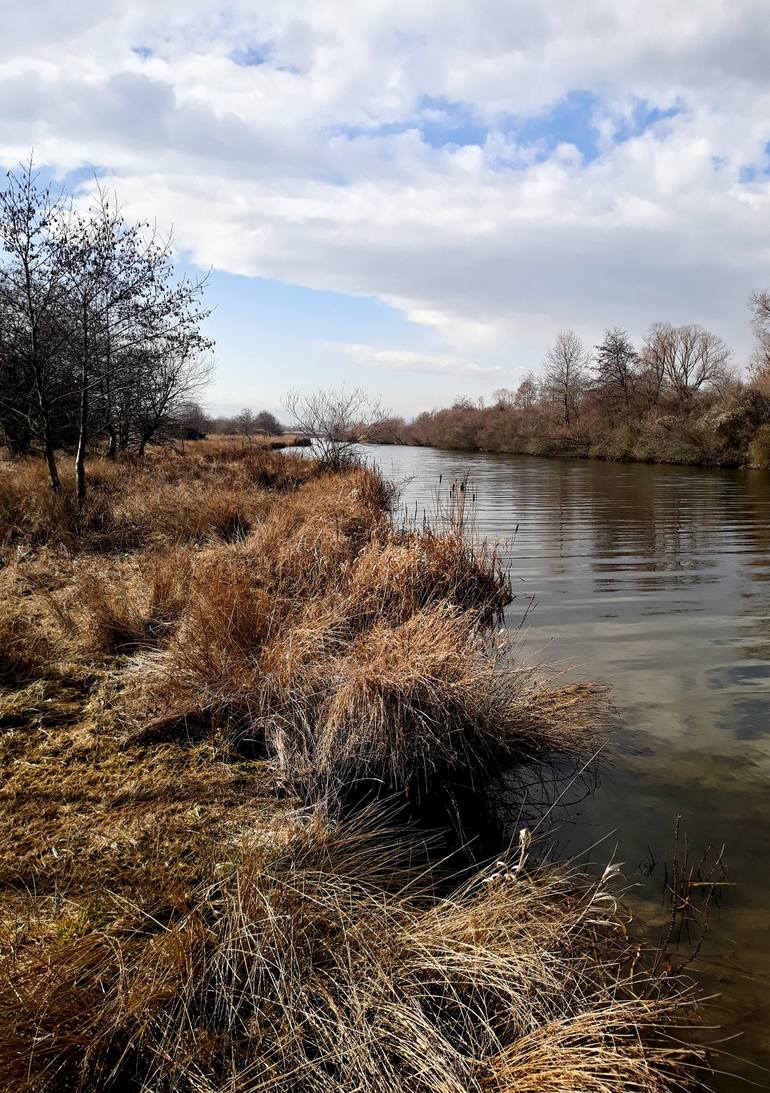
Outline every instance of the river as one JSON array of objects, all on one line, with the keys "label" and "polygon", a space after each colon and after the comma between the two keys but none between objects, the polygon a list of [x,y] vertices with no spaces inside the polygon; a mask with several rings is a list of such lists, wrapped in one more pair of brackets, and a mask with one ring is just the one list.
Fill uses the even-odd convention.
[{"label": "river", "polygon": [[616,857],[635,886],[627,898],[653,919],[664,917],[665,862],[672,862],[674,818],[680,816],[680,849],[686,832],[691,862],[710,844],[717,853],[724,843],[728,873],[718,906],[711,909],[711,927],[695,965],[706,990],[721,995],[709,1016],[721,1024],[720,1037],[741,1034],[725,1044],[716,1088],[725,1093],[748,1088],[737,1074],[770,1089],[770,1053],[770,473],[727,471],[372,446],[365,451],[385,475],[401,485],[402,503],[412,516],[432,511],[437,488],[446,493],[452,482],[469,472],[476,500],[477,533],[507,546],[516,597],[506,614],[509,628],[524,627],[518,643],[522,654],[566,665],[569,677],[598,679],[609,686],[619,714],[595,790],[572,808],[551,836],[561,852],[572,853],[603,840],[592,852],[592,859]]}]

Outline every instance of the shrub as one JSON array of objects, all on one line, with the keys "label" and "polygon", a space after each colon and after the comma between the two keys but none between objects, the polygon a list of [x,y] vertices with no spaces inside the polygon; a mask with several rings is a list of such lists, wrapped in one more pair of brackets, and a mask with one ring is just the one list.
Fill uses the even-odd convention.
[{"label": "shrub", "polygon": [[749,461],[753,466],[765,468],[770,468],[770,424],[761,425],[752,440],[749,449]]}]

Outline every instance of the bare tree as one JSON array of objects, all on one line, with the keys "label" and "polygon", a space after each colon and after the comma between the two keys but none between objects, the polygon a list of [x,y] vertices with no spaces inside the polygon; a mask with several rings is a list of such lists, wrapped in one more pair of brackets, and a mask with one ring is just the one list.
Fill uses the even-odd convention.
[{"label": "bare tree", "polygon": [[198,303],[206,280],[175,279],[169,238],[161,240],[149,224],[129,224],[101,189],[86,215],[73,210],[71,203],[40,186],[31,163],[9,178],[0,200],[0,420],[7,435],[22,451],[31,447],[32,439],[40,440],[54,491],[61,487],[56,457],[58,448],[75,448],[75,500],[80,506],[86,495],[85,457],[90,441],[107,434],[112,457],[135,436],[141,452],[151,436],[161,433],[180,405],[199,389],[207,373],[202,356],[212,343],[200,333],[200,323],[208,313]]},{"label": "bare tree", "polygon": [[628,410],[633,396],[639,367],[639,356],[628,334],[622,329],[616,327],[607,330],[601,343],[596,348],[594,371],[597,385],[604,396],[609,398],[612,402],[621,404]]},{"label": "bare tree", "polygon": [[668,323],[659,323],[652,326],[646,338],[642,354],[643,363],[653,376],[658,377],[658,391],[665,385],[683,402],[688,401],[694,393],[704,388],[719,389],[732,375],[730,361],[731,351],[721,338],[698,325],[687,325],[675,327]]},{"label": "bare tree", "polygon": [[54,195],[49,187],[41,186],[31,160],[16,173],[8,172],[6,188],[0,194],[0,248],[3,260],[0,269],[0,299],[4,327],[3,382],[0,394],[4,418],[13,419],[16,429],[36,437],[41,442],[53,491],[62,488],[55,453],[57,445],[56,404],[62,393],[62,350],[67,334],[60,324],[64,267],[60,242],[50,228],[61,215],[64,203],[62,195]]},{"label": "bare tree", "polygon": [[190,400],[202,390],[209,381],[213,365],[211,360],[199,354],[188,356],[172,350],[150,353],[148,366],[144,369],[136,400],[135,425],[137,440],[137,454],[144,455],[147,443],[169,440],[177,436],[185,416],[189,413]]},{"label": "bare tree", "polygon": [[535,374],[530,370],[523,378],[517,388],[513,400],[513,405],[518,409],[526,411],[532,410],[537,403],[539,395],[539,385]]},{"label": "bare tree", "polygon": [[[205,369],[198,362],[200,353],[212,344],[200,334],[199,324],[208,314],[197,303],[206,281],[174,281],[170,238],[160,239],[147,223],[127,224],[117,205],[100,189],[88,216],[71,215],[63,230],[67,260],[67,290],[72,302],[74,329],[71,343],[77,362],[79,405],[75,462],[77,503],[85,498],[85,455],[89,438],[111,428],[113,388],[129,385],[140,399],[150,397],[143,409],[139,451],[142,455],[148,441],[166,419],[172,399],[178,403],[198,390],[205,378]],[[139,360],[138,374],[132,369]]]},{"label": "bare tree", "polygon": [[210,420],[210,428],[212,432],[223,434],[238,434],[249,436],[260,433],[270,436],[282,436],[284,429],[274,414],[268,411],[260,411],[255,414],[250,408],[245,408],[234,416],[221,416]]},{"label": "bare tree", "polygon": [[502,387],[494,390],[492,394],[494,407],[499,410],[504,410],[509,409],[514,405],[515,393],[509,388]]},{"label": "bare tree", "polygon": [[383,424],[387,417],[378,400],[372,400],[361,388],[343,389],[320,391],[305,396],[294,390],[287,395],[286,406],[296,428],[313,441],[321,464],[330,469],[339,469],[356,461],[355,448],[357,444],[367,442]]},{"label": "bare tree", "polygon": [[580,338],[573,330],[566,330],[559,333],[555,343],[548,351],[545,360],[545,382],[553,400],[559,405],[564,424],[568,426],[577,415],[580,399],[585,387],[588,364],[588,355]]},{"label": "bare tree", "polygon": [[239,413],[234,420],[236,431],[241,435],[247,437],[254,435],[257,430],[255,415],[249,408],[244,408]]},{"label": "bare tree", "polygon": [[211,429],[212,421],[200,403],[194,400],[190,400],[180,404],[176,423],[184,439],[203,439]]},{"label": "bare tree", "polygon": [[751,296],[749,302],[752,312],[751,324],[757,343],[749,364],[749,371],[752,383],[755,387],[770,395],[770,291],[755,291]]}]

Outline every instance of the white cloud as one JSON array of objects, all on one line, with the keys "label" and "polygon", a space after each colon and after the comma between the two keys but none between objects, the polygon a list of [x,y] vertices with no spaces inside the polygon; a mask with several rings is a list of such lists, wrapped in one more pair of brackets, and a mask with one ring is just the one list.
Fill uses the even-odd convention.
[{"label": "white cloud", "polygon": [[331,355],[337,355],[357,365],[375,367],[397,372],[415,372],[448,376],[459,376],[490,379],[500,379],[504,373],[500,366],[486,366],[445,354],[420,353],[408,350],[394,349],[384,349],[365,344],[338,342],[318,341],[313,344]]},{"label": "white cloud", "polygon": [[[129,211],[174,222],[177,239],[201,265],[382,299],[440,334],[454,363],[513,344],[537,352],[561,325],[574,325],[590,339],[607,324],[623,323],[639,334],[653,319],[707,322],[745,352],[749,341],[745,301],[750,289],[770,282],[768,143],[770,136],[770,23],[763,0],[706,0],[674,8],[668,0],[575,0],[449,0],[440,6],[429,0],[266,0],[218,6],[210,0],[57,3],[51,0],[9,11],[0,48],[0,158],[9,165],[35,147],[37,158],[63,171],[94,163],[115,183]],[[591,93],[599,133],[596,158],[586,159],[567,132],[562,143],[516,138],[509,119],[532,117],[575,89]],[[489,133],[483,145],[432,147],[424,126],[453,118],[453,103]],[[620,141],[641,101],[650,109],[679,111]],[[419,357],[390,367],[418,368],[427,359]],[[262,64],[237,63],[249,55],[266,58]]]}]

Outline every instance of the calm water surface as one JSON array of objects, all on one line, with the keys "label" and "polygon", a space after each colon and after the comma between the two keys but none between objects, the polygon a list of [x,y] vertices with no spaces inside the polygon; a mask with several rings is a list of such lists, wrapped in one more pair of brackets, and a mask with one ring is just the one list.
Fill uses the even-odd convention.
[{"label": "calm water surface", "polygon": [[[721,1064],[770,1089],[770,1054],[770,475],[763,472],[734,472],[444,452],[431,449],[377,447],[366,449],[386,475],[403,484],[402,498],[413,515],[432,510],[435,492],[469,471],[476,492],[478,532],[493,540],[508,540],[516,598],[507,613],[508,625],[517,628],[526,614],[523,643],[527,653],[568,664],[570,676],[607,682],[622,718],[596,792],[573,808],[554,836],[562,850],[574,851],[607,837],[593,855],[624,861],[626,874],[640,884],[631,897],[654,919],[663,916],[664,861],[671,859],[674,817],[681,815],[693,858],[708,846],[725,845],[729,881],[697,967],[708,990],[720,993],[718,1018],[725,1034],[742,1033],[724,1049],[750,1061],[750,1066],[725,1060]],[[723,1092],[751,1088],[734,1076],[722,1076],[715,1085]]]}]

